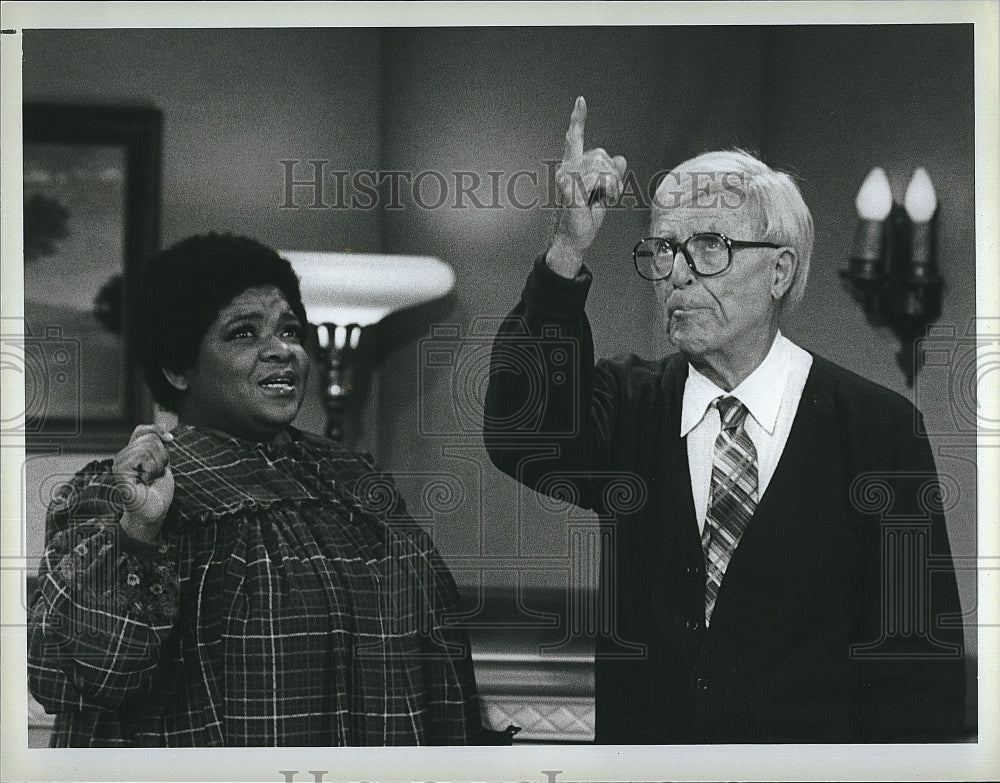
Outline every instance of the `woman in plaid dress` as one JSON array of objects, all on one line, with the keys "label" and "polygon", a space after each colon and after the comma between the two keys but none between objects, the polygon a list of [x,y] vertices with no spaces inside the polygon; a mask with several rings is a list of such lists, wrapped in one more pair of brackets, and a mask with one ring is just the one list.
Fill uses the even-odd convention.
[{"label": "woman in plaid dress", "polygon": [[55,718],[52,746],[303,746],[465,744],[481,741],[479,709],[467,637],[447,621],[460,610],[452,577],[424,531],[409,517],[390,479],[368,458],[290,426],[303,401],[308,368],[303,336],[306,319],[294,271],[275,251],[238,236],[210,235],[190,238],[159,254],[150,262],[134,309],[133,345],[154,399],[179,418],[172,432],[154,424],[137,427],[128,445],[112,459],[90,463],[62,489],[46,517],[46,549],[29,615],[29,682],[32,693]]}]

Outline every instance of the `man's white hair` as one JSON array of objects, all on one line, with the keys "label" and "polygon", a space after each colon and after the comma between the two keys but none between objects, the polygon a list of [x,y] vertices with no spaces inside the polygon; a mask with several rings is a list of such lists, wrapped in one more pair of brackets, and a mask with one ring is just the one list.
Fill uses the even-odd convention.
[{"label": "man's white hair", "polygon": [[[787,306],[791,309],[801,301],[805,291],[814,241],[814,228],[811,214],[796,183],[789,174],[772,169],[755,156],[741,149],[705,152],[676,166],[658,185],[652,208],[652,222],[674,207],[687,206],[694,199],[719,197],[720,208],[746,209],[756,220],[761,232],[758,236],[736,238],[772,242],[795,249],[798,261],[793,281],[784,299]],[[701,174],[707,175],[692,180],[697,187],[677,189],[679,182]]]}]

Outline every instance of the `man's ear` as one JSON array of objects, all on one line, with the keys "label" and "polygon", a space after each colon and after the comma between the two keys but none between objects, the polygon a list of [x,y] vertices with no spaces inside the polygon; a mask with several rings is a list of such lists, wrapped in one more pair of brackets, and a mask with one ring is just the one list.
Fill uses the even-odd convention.
[{"label": "man's ear", "polygon": [[797,253],[791,247],[782,247],[774,263],[774,272],[771,287],[771,294],[773,299],[778,300],[782,299],[791,287],[794,280],[798,262]]},{"label": "man's ear", "polygon": [[189,383],[186,373],[177,372],[166,368],[161,368],[161,371],[169,383],[178,391],[187,391]]}]

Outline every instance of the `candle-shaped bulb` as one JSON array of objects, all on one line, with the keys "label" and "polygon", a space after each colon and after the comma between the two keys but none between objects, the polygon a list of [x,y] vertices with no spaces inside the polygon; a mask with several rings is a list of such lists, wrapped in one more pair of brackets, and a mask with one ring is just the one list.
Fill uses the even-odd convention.
[{"label": "candle-shaped bulb", "polygon": [[904,207],[911,220],[915,223],[924,223],[929,222],[937,207],[936,194],[931,180],[927,172],[923,167],[919,167],[915,171],[906,190],[904,200]]},{"label": "candle-shaped bulb", "polygon": [[904,208],[912,223],[910,245],[909,262],[906,268],[908,277],[914,280],[930,280],[936,278],[934,225],[933,220],[937,207],[937,201],[934,187],[926,170],[922,167],[916,169],[907,187],[904,198]]},{"label": "candle-shaped bulb", "polygon": [[877,281],[883,279],[885,272],[885,265],[883,257],[884,223],[891,211],[893,203],[891,189],[885,172],[880,166],[871,170],[865,179],[857,195],[855,202],[860,219],[856,227],[851,258],[851,274],[857,280]]},{"label": "candle-shaped bulb", "polygon": [[892,193],[886,173],[881,167],[875,167],[869,173],[863,183],[857,195],[855,203],[859,215],[863,220],[882,221],[889,215],[892,205]]}]

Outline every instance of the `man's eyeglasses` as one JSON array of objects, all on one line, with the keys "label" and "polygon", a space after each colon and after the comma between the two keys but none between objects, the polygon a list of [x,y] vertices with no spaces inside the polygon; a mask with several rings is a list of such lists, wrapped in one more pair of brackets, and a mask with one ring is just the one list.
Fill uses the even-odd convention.
[{"label": "man's eyeglasses", "polygon": [[695,274],[702,277],[708,277],[720,274],[728,269],[732,263],[733,251],[745,248],[778,248],[783,246],[775,243],[736,240],[719,233],[697,233],[683,242],[651,236],[642,240],[633,248],[633,258],[636,270],[645,279],[655,281],[667,279],[671,276],[676,255],[679,251]]}]

